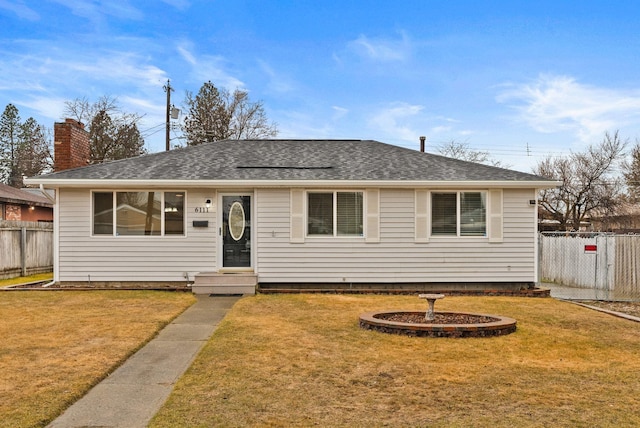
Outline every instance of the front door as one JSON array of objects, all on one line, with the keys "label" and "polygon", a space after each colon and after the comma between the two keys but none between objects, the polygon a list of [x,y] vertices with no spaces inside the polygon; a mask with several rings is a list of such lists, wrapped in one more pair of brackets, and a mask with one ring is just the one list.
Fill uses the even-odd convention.
[{"label": "front door", "polygon": [[251,252],[251,196],[247,195],[222,195],[222,225],[221,229],[222,237],[222,253],[223,257],[222,264],[223,268],[250,268],[252,259]]}]

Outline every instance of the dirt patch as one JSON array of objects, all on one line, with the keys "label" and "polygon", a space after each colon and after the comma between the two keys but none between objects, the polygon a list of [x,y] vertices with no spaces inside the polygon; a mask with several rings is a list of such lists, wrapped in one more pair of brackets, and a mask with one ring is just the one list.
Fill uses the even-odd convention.
[{"label": "dirt patch", "polygon": [[581,303],[599,308],[622,313],[633,316],[640,317],[640,302],[616,302],[594,301],[581,301]]}]

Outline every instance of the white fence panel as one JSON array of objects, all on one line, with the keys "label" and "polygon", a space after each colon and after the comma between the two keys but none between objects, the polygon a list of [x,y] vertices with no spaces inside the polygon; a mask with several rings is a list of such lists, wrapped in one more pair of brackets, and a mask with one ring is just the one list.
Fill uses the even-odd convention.
[{"label": "white fence panel", "polygon": [[609,292],[615,292],[615,296],[628,297],[640,297],[640,235],[614,235],[606,234],[565,233],[561,234],[540,234],[540,280],[578,288],[601,290]]}]

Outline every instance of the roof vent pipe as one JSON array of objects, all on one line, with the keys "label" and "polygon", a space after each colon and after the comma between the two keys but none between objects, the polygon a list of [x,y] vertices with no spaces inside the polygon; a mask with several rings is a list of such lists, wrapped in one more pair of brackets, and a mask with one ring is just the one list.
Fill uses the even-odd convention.
[{"label": "roof vent pipe", "polygon": [[425,144],[426,136],[421,136],[419,137],[420,141],[420,152],[425,152]]}]

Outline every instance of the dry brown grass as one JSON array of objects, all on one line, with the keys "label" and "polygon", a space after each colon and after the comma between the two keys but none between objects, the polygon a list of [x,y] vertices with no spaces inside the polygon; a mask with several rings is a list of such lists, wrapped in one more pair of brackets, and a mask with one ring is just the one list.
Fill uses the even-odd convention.
[{"label": "dry brown grass", "polygon": [[59,414],[152,337],[164,326],[195,301],[192,295],[184,293],[113,291],[78,292],[64,291],[13,291],[0,293],[0,335],[2,342],[0,349],[0,423],[2,427],[19,427],[42,426]]},{"label": "dry brown grass", "polygon": [[637,324],[571,304],[550,299],[447,297],[436,304],[436,310],[466,311],[509,316],[518,320],[518,332],[504,337],[459,339],[403,337],[362,330],[358,326],[358,316],[361,312],[383,309],[425,309],[425,303],[409,296],[302,295],[260,295],[240,300],[230,312],[196,361],[179,382],[170,398],[150,425],[157,427],[196,426],[338,426],[361,427],[392,426],[502,427],[593,426],[640,426],[640,386],[640,331]]}]

